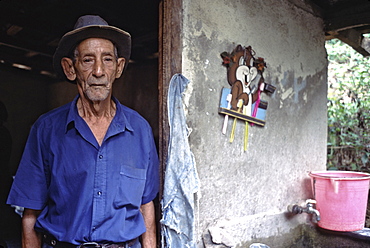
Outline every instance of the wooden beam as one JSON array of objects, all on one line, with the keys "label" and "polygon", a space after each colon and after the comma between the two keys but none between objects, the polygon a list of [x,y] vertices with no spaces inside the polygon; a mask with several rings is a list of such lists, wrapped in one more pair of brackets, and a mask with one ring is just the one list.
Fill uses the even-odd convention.
[{"label": "wooden beam", "polygon": [[159,86],[159,154],[161,166],[161,187],[160,198],[163,191],[163,179],[168,151],[169,131],[167,104],[167,97],[170,80],[174,74],[182,72],[182,47],[181,43],[182,21],[182,17],[183,13],[182,8],[182,0],[161,0],[159,10],[160,10],[159,21]]},{"label": "wooden beam", "polygon": [[365,57],[370,56],[370,54],[367,50],[362,47],[363,41],[363,37],[362,33],[359,32],[354,29],[347,29],[349,30],[340,31],[333,35],[335,39],[336,38],[337,38],[349,45],[354,49]]},{"label": "wooden beam", "polygon": [[342,4],[338,4],[326,9],[324,19],[325,25],[324,29],[326,37],[326,40],[337,38],[351,46],[354,49],[365,57],[370,56],[370,54],[367,50],[362,47],[363,35],[369,29],[370,23],[370,1],[358,1],[356,2],[349,2],[344,5]]},{"label": "wooden beam", "polygon": [[[15,52],[11,52],[14,50],[10,50],[7,52],[3,50],[5,49],[1,49],[0,58],[0,60],[4,61],[4,63],[9,64],[18,64],[26,66],[31,68],[33,70],[31,71],[40,72],[45,71],[50,73],[53,74],[54,70],[52,64],[52,58],[43,56],[36,52],[33,52],[29,50],[20,49],[18,50],[24,51],[20,53],[16,48]],[[31,57],[27,55],[33,53],[32,59]],[[0,47],[4,44],[0,43]]]},{"label": "wooden beam", "polygon": [[345,6],[340,6],[340,8],[334,7],[330,8],[326,10],[324,19],[325,23],[325,32],[336,31],[341,31],[353,28],[356,28],[369,25],[370,23],[370,0],[365,2],[354,4],[350,1],[349,4]]}]

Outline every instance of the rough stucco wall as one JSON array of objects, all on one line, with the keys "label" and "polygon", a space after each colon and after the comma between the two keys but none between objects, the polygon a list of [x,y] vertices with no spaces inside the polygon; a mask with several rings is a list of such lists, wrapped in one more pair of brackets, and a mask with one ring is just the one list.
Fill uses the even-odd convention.
[{"label": "rough stucco wall", "polygon": [[[327,66],[321,19],[288,1],[278,0],[241,1],[231,0],[204,0],[200,1],[184,1],[183,40],[183,74],[191,81],[185,95],[188,125],[193,130],[189,138],[196,161],[201,184],[201,196],[197,212],[196,229],[199,246],[212,247],[208,233],[209,228],[220,231],[231,244],[238,245],[268,237],[287,234],[300,224],[309,222],[308,216],[304,214],[290,218],[285,215],[287,205],[312,197],[307,172],[311,170],[324,170],[326,161],[326,88]],[[263,99],[268,101],[266,127],[260,128],[255,126],[249,128],[249,142],[247,151],[243,152],[244,122],[238,121],[234,143],[229,143],[230,132],[233,118],[229,119],[227,135],[221,133],[224,116],[218,114],[218,106],[222,87],[229,87],[226,78],[226,68],[221,65],[220,53],[224,51],[231,52],[237,44],[253,47],[257,57],[264,57],[268,67],[264,73],[266,81],[278,87],[271,97],[263,95]],[[278,243],[271,246],[279,247]]]}]

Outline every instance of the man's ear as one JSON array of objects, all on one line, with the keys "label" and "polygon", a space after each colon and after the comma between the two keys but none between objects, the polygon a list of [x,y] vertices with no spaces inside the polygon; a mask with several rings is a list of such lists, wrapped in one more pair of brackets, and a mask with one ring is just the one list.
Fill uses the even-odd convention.
[{"label": "man's ear", "polygon": [[123,57],[119,58],[118,57],[117,64],[116,78],[118,78],[122,75],[123,71],[123,70],[125,66],[126,61],[125,58],[121,58]]},{"label": "man's ear", "polygon": [[74,81],[76,79],[76,75],[75,70],[74,68],[72,59],[65,57],[63,57],[61,61],[61,65],[63,69],[64,73],[66,76],[70,81]]}]

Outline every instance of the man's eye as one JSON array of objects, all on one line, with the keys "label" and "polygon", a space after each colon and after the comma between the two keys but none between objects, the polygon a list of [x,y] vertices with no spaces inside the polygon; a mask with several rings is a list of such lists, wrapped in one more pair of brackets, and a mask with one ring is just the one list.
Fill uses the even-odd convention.
[{"label": "man's eye", "polygon": [[114,60],[110,57],[107,57],[103,59],[108,62],[112,61]]}]

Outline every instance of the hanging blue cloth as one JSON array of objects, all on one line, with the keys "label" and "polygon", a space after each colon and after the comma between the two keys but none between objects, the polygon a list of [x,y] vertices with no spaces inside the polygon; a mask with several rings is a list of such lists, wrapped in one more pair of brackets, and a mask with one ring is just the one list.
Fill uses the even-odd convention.
[{"label": "hanging blue cloth", "polygon": [[196,248],[196,243],[194,239],[195,219],[194,215],[195,195],[199,190],[199,181],[195,161],[188,142],[189,131],[186,124],[186,119],[183,107],[182,97],[183,93],[189,82],[189,80],[180,74],[176,74],[171,78],[168,94],[168,115],[170,130],[169,144],[167,162],[165,170],[164,183],[164,190],[161,202],[162,210],[162,217],[161,221],[162,229],[162,248],[178,248],[183,247]]}]

